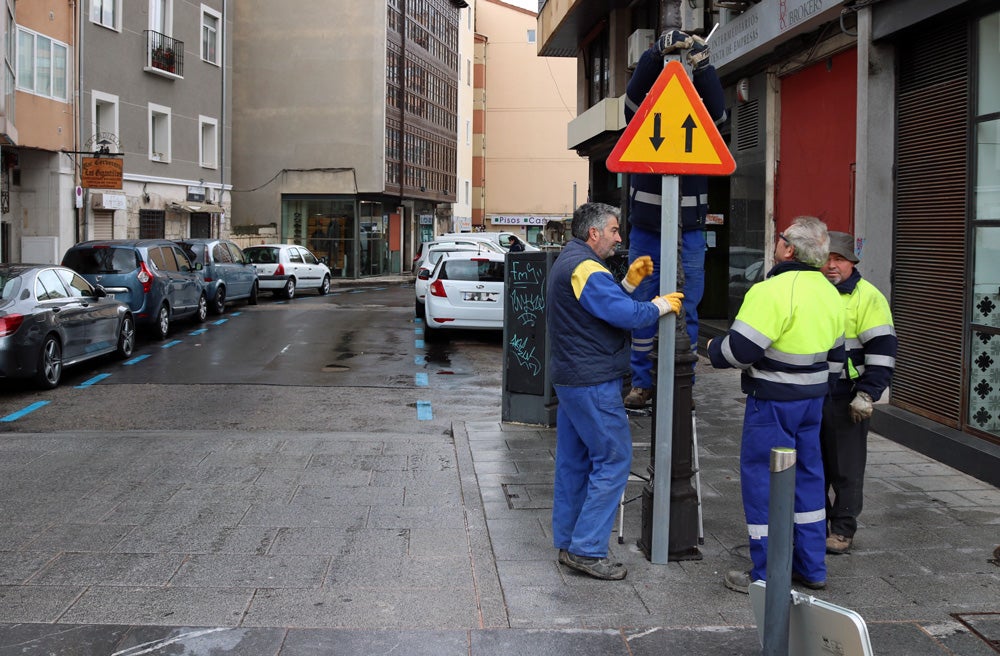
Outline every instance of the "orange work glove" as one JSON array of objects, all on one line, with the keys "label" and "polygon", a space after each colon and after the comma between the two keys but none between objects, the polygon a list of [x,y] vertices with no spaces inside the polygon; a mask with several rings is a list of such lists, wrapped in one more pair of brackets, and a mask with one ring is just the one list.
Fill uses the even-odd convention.
[{"label": "orange work glove", "polygon": [[650,256],[644,255],[636,259],[630,266],[622,285],[626,292],[631,294],[640,283],[649,275],[653,272],[654,266]]},{"label": "orange work glove", "polygon": [[657,306],[661,317],[668,313],[672,312],[676,314],[680,313],[681,301],[684,295],[680,292],[675,292],[669,294],[658,296],[652,299],[652,303]]}]

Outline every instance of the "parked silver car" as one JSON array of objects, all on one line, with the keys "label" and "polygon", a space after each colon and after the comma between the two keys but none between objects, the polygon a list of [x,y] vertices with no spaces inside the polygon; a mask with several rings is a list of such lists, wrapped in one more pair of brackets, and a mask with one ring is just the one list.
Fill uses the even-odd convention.
[{"label": "parked silver car", "polygon": [[202,265],[201,273],[206,286],[209,308],[214,314],[223,314],[227,303],[245,299],[249,305],[257,305],[259,285],[255,267],[236,244],[227,240],[190,238],[177,242],[196,265]]}]

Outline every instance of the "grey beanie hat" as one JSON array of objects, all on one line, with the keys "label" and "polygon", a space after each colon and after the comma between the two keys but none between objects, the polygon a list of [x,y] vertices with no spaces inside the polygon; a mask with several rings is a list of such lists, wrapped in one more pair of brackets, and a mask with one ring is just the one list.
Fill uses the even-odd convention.
[{"label": "grey beanie hat", "polygon": [[854,239],[852,235],[844,232],[829,231],[830,245],[829,252],[838,254],[850,261],[854,263],[860,262],[855,252],[854,247]]}]

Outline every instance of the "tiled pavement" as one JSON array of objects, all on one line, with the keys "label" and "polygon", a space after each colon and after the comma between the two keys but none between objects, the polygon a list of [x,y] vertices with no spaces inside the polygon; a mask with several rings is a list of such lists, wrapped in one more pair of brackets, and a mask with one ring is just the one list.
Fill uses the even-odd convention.
[{"label": "tiled pavement", "polygon": [[[634,545],[640,531],[641,502],[626,505],[623,545],[612,539],[612,553],[630,567],[626,581],[594,581],[556,565],[549,526],[554,430],[484,421],[455,422],[452,436],[356,433],[233,435],[217,432],[141,440],[129,435],[5,435],[0,445],[0,656],[8,654],[347,654],[524,655],[756,654],[760,649],[748,599],[721,586],[724,570],[746,566],[746,540],[739,495],[738,446],[743,404],[735,372],[714,372],[700,364],[696,389],[705,539],[700,560],[653,566]],[[1000,640],[1000,573],[994,552],[1000,543],[1000,491],[876,435],[872,435],[862,525],[852,554],[828,558],[830,586],[817,597],[859,612],[866,621],[876,654],[995,654]],[[649,418],[635,417],[634,442],[648,443]],[[646,447],[638,447],[634,471],[645,473]],[[115,458],[87,456],[115,452]]]}]

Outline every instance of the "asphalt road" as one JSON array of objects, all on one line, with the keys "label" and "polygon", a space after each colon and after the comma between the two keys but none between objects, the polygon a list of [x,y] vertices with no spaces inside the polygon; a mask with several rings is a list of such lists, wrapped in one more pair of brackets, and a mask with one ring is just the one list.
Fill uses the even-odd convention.
[{"label": "asphalt road", "polygon": [[412,284],[344,287],[324,297],[306,293],[289,302],[262,296],[259,306],[234,305],[223,316],[212,316],[203,324],[179,321],[166,341],[141,336],[134,356],[124,363],[109,357],[68,369],[59,388],[51,391],[34,390],[27,381],[8,381],[0,390],[0,431],[31,432],[157,430],[202,430],[289,431],[338,430],[341,425],[368,431],[440,434],[456,419],[496,418],[500,407],[502,338],[500,332],[456,332],[448,342],[423,345],[422,325],[414,321]]}]

